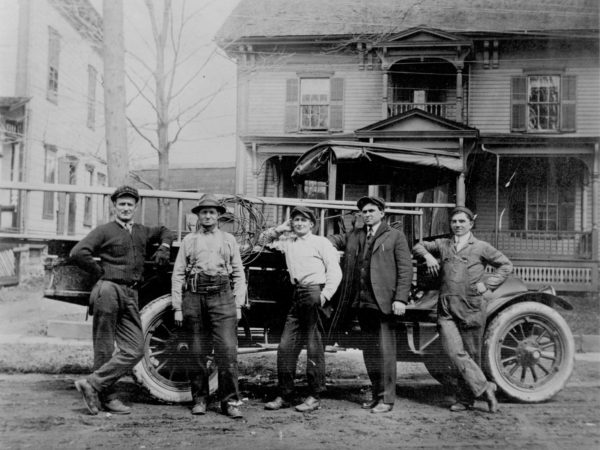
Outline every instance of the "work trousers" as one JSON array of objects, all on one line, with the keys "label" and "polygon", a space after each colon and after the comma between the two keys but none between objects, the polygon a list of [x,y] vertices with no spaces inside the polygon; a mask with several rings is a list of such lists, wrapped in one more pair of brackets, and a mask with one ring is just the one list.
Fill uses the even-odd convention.
[{"label": "work trousers", "polygon": [[[91,294],[90,301],[93,314],[93,339],[94,359],[93,372],[88,378],[89,383],[99,392],[103,401],[108,401],[115,397],[113,384],[129,372],[141,360],[144,354],[144,344],[142,328],[138,305],[138,295],[137,290],[106,280],[99,280],[94,287]],[[115,353],[115,342],[117,349]]]},{"label": "work trousers", "polygon": [[384,403],[394,404],[396,396],[396,334],[393,315],[384,315],[378,310],[366,307],[357,309],[357,314],[361,330],[361,348],[366,369],[370,379],[373,399],[382,399]]},{"label": "work trousers", "polygon": [[214,353],[214,362],[217,366],[218,376],[218,397],[221,402],[240,400],[238,381],[237,344],[237,321],[235,299],[228,284],[219,289],[209,292],[196,292],[184,291],[182,301],[182,309],[184,326],[191,344],[190,351],[190,357],[187,369],[194,402],[205,401],[209,394],[209,379],[208,358]]},{"label": "work trousers", "polygon": [[286,319],[277,354],[278,380],[280,393],[283,398],[289,400],[294,392],[294,379],[298,357],[303,346],[307,346],[307,354],[306,373],[309,395],[319,398],[321,392],[325,391],[325,369],[324,344],[323,337],[324,333],[323,320],[320,299],[321,285],[295,286],[292,305]]},{"label": "work trousers", "polygon": [[457,371],[457,401],[466,405],[471,405],[474,401],[474,399],[482,395],[488,387],[488,382],[483,372],[480,367],[481,361],[481,348],[483,332],[483,327],[476,327],[462,328],[457,325],[457,322],[449,318],[440,318],[438,321],[439,331],[443,348],[445,352],[454,365]]}]

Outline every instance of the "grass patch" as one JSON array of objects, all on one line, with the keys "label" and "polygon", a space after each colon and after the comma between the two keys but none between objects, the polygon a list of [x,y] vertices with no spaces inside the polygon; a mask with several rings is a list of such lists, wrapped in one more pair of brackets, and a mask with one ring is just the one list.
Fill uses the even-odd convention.
[{"label": "grass patch", "polygon": [[573,306],[573,311],[567,311],[559,308],[560,313],[565,319],[574,335],[595,335],[600,334],[600,297],[598,293],[586,293],[588,294],[568,295],[561,296]]}]

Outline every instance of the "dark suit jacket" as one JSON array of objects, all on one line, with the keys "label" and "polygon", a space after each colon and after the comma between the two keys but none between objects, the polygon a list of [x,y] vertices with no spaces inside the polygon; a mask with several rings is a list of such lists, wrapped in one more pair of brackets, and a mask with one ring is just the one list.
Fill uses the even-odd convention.
[{"label": "dark suit jacket", "polygon": [[[392,301],[408,302],[408,297],[413,276],[412,261],[410,250],[404,233],[396,229],[390,227],[385,223],[381,223],[374,238],[373,250],[370,265],[370,274],[373,291],[379,307],[384,314],[392,314]],[[358,278],[356,269],[363,251],[366,235],[365,227],[348,232],[350,233],[327,236],[337,249],[344,251],[344,257],[343,266],[344,278],[341,291],[342,301],[347,304],[349,299],[354,299],[358,293]]]}]

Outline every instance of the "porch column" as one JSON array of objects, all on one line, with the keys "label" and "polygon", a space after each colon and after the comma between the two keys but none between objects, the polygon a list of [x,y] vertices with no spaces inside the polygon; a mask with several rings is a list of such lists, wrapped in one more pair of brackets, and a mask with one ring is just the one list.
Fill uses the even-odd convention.
[{"label": "porch column", "polygon": [[462,66],[457,66],[456,83],[456,106],[455,121],[463,123],[463,87],[462,70]]},{"label": "porch column", "polygon": [[465,186],[465,173],[461,172],[459,176],[457,177],[456,188],[456,205],[459,206],[465,206],[466,191]]},{"label": "porch column", "polygon": [[382,119],[386,119],[388,116],[388,88],[389,76],[387,71],[383,71],[382,94]]},{"label": "porch column", "polygon": [[600,254],[600,241],[599,236],[600,230],[599,207],[598,207],[600,200],[600,151],[600,144],[596,143],[594,147],[594,158],[592,168],[592,205],[591,209],[592,229],[592,259],[597,260]]}]

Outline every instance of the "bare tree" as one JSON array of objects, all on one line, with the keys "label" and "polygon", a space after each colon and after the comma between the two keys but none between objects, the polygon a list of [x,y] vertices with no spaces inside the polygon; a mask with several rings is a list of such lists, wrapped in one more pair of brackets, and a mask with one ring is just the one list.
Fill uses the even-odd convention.
[{"label": "bare tree", "polygon": [[[130,102],[138,98],[142,99],[155,111],[156,123],[148,124],[135,123],[129,116],[128,120],[133,129],[158,153],[158,189],[168,189],[169,154],[172,147],[177,141],[185,128],[203,113],[215,97],[224,87],[223,85],[207,94],[191,99],[188,92],[193,83],[198,80],[214,53],[198,62],[198,49],[184,52],[185,29],[190,27],[194,18],[203,11],[197,9],[194,14],[187,14],[185,1],[177,3],[178,11],[174,11],[172,0],[144,0],[150,22],[153,40],[148,44],[156,57],[153,65],[135,54],[130,54],[139,64],[145,74],[135,72],[128,74],[128,79],[138,92]],[[165,224],[168,215],[169,201],[165,199],[158,205],[158,221]],[[182,66],[195,61],[194,70],[184,73]]]},{"label": "bare tree", "polygon": [[123,184],[127,181],[128,173],[128,158],[125,113],[124,47],[123,24],[123,0],[103,0],[103,21],[104,85],[107,157],[107,171],[109,184],[113,186]]}]

